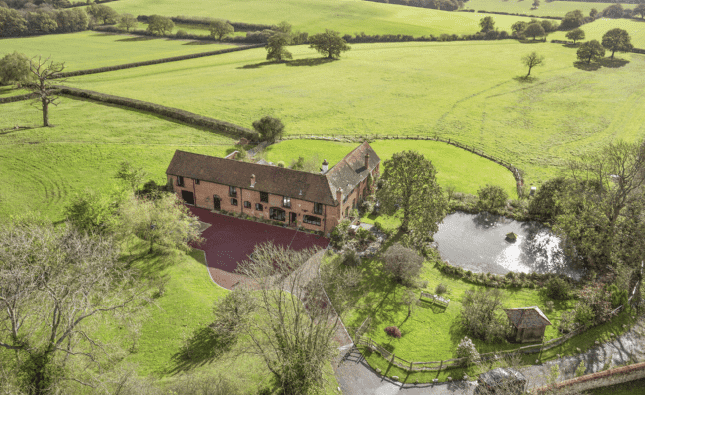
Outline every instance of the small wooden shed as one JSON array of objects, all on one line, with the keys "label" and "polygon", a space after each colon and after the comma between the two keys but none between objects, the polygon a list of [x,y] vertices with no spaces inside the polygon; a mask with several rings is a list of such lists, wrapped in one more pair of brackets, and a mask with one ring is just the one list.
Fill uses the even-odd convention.
[{"label": "small wooden shed", "polygon": [[549,320],[537,306],[529,307],[508,309],[504,309],[514,330],[513,339],[512,341],[524,343],[529,342],[541,342],[544,335],[546,326],[551,325]]}]

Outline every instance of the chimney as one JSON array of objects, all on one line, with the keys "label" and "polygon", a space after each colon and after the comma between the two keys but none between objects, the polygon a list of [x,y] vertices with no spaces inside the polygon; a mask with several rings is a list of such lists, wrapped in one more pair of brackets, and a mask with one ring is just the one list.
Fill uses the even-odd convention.
[{"label": "chimney", "polygon": [[325,174],[327,173],[329,164],[328,165],[327,159],[324,159],[323,163],[322,164],[321,170],[321,174]]},{"label": "chimney", "polygon": [[367,153],[366,152],[365,159],[365,169],[368,170],[369,170],[369,163],[370,155]]},{"label": "chimney", "polygon": [[252,174],[251,176],[251,180],[250,187],[253,188],[254,188],[255,184],[255,174]]},{"label": "chimney", "polygon": [[342,196],[343,192],[342,189],[338,188],[336,191],[336,195],[337,201],[339,205],[342,205]]}]

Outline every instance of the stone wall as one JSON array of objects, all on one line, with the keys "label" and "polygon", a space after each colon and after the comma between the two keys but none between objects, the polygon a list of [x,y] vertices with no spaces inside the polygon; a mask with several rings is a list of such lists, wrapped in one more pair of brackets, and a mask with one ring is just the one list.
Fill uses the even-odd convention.
[{"label": "stone wall", "polygon": [[533,394],[549,394],[553,393],[566,394],[577,394],[587,390],[603,387],[645,378],[645,362],[625,366],[595,373],[557,383],[554,387],[546,386],[532,390]]}]

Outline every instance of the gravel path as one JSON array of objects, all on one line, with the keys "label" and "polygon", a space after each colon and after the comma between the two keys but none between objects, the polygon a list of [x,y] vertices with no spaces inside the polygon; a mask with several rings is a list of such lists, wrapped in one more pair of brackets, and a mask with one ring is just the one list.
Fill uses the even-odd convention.
[{"label": "gravel path", "polygon": [[[559,364],[560,372],[557,382],[575,377],[574,373],[579,363],[583,360],[588,374],[603,370],[606,365],[613,367],[623,365],[629,361],[635,363],[645,361],[645,319],[641,318],[631,330],[614,340],[595,347],[584,353],[547,362],[541,365],[518,368],[529,379],[528,389],[546,385],[545,380],[553,365]],[[412,385],[399,383],[379,375],[369,366],[363,356],[353,347],[334,366],[336,376],[343,394],[396,395],[455,395],[472,394],[476,382],[457,381],[449,383]]]}]

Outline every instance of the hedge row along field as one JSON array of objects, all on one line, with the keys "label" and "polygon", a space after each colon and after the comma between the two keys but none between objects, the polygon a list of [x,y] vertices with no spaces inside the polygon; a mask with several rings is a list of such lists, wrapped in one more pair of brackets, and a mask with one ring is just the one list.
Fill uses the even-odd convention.
[{"label": "hedge row along field", "polygon": [[[534,10],[531,9],[533,1],[531,0],[520,1],[514,0],[469,0],[464,4],[464,9],[468,9],[519,14],[534,16],[542,16],[563,17],[567,13],[574,10],[581,10],[584,16],[588,16],[592,8],[601,11],[615,3],[580,2],[566,1],[553,1],[551,2],[541,1],[540,6]],[[635,5],[630,6],[623,4],[624,8],[634,9]]]},{"label": "hedge row along field", "polygon": [[[622,54],[617,57],[630,61],[625,66],[588,71],[575,68],[576,50],[552,43],[522,44],[512,40],[492,41],[367,44],[355,45],[337,61],[328,61],[306,46],[288,47],[295,57],[291,63],[267,64],[263,48],[130,70],[70,78],[69,85],[119,96],[135,98],[180,109],[249,127],[259,116],[273,115],[285,122],[287,134],[436,134],[456,139],[521,168],[527,185],[536,185],[554,175],[566,160],[620,139],[633,140],[643,137],[645,124],[645,55]],[[546,64],[533,70],[532,82],[524,82],[525,70],[519,59],[532,50],[546,56]]]},{"label": "hedge row along field", "polygon": [[229,45],[222,44],[194,45],[189,41],[149,38],[126,35],[119,35],[86,31],[78,33],[36,36],[20,38],[0,39],[0,57],[15,51],[26,54],[29,58],[40,54],[44,57],[51,56],[53,61],[66,62],[66,71],[79,70],[180,56],[190,54],[230,48]]}]

